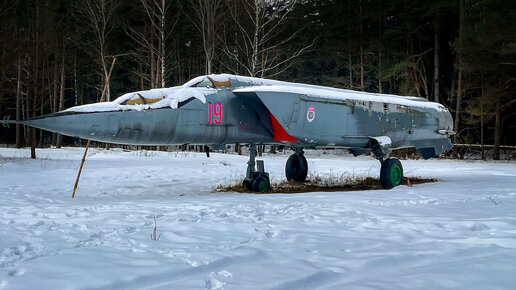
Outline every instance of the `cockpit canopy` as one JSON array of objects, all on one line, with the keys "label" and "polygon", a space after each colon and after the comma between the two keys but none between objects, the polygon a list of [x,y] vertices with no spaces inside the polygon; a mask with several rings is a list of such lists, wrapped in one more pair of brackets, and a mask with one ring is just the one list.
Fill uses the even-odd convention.
[{"label": "cockpit canopy", "polygon": [[215,88],[226,87],[231,87],[231,81],[229,77],[225,75],[212,75],[208,76],[200,76],[193,79],[186,83],[184,86],[189,87]]},{"label": "cockpit canopy", "polygon": [[172,92],[176,92],[181,89],[195,88],[206,89],[215,89],[223,87],[231,87],[232,83],[228,75],[211,75],[209,76],[200,76],[193,79],[183,85],[178,87],[157,89],[135,92],[126,94],[116,99],[114,102],[120,105],[149,105],[163,100],[170,96]]}]

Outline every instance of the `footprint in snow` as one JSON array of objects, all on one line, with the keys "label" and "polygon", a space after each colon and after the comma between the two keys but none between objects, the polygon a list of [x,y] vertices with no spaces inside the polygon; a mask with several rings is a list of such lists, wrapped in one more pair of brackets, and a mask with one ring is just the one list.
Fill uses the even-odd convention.
[{"label": "footprint in snow", "polygon": [[15,269],[8,272],[8,275],[12,277],[19,276],[23,275],[25,273],[25,269],[21,268],[19,269]]},{"label": "footprint in snow", "polygon": [[226,284],[227,286],[228,282],[224,280],[226,280],[232,277],[232,273],[228,271],[224,270],[216,273],[215,272],[211,272],[206,280],[205,287],[206,285],[206,289],[223,289]]},{"label": "footprint in snow", "polygon": [[266,237],[270,239],[271,238],[275,238],[279,235],[279,231],[273,230],[275,231],[267,231],[265,234]]},{"label": "footprint in snow", "polygon": [[44,221],[38,221],[38,222],[31,226],[31,228],[35,229],[40,227],[44,225],[45,224]]}]

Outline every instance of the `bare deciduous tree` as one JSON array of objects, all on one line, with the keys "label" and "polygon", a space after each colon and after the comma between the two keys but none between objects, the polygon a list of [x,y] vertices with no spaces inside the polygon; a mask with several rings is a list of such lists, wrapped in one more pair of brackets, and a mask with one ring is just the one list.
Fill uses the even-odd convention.
[{"label": "bare deciduous tree", "polygon": [[[278,1],[256,0],[234,1],[236,0],[226,0],[235,28],[235,43],[228,43],[227,39],[223,39],[223,49],[226,54],[243,68],[248,75],[264,77],[265,75],[272,76],[280,73],[286,70],[290,65],[292,60],[300,55],[308,49],[313,46],[313,42],[309,44],[290,50],[286,50],[285,46],[292,43],[295,38],[302,32],[302,28],[294,31],[285,37],[281,35],[285,30],[287,20],[298,0]],[[234,69],[227,67],[237,73],[239,73]]]},{"label": "bare deciduous tree", "polygon": [[221,25],[218,23],[223,16],[221,9],[224,2],[223,0],[189,0],[190,4],[194,7],[194,17],[191,17],[192,22],[197,29],[201,33],[203,44],[203,49],[205,56],[205,71],[208,75],[212,73],[212,64],[219,39],[218,35],[217,35],[220,30]]},{"label": "bare deciduous tree", "polygon": [[[75,7],[79,22],[85,24],[89,31],[94,35],[93,39],[83,38],[82,37],[80,45],[86,48],[86,50],[96,62],[100,65],[101,69],[100,75],[102,80],[100,83],[104,83],[107,78],[108,72],[108,38],[113,29],[111,22],[114,13],[117,7],[115,2],[107,0],[86,0],[79,3],[83,4]],[[108,84],[107,94],[106,94],[108,102],[110,99],[110,90]]]},{"label": "bare deciduous tree", "polygon": [[[170,7],[170,1],[162,0],[140,0],[142,12],[148,17],[144,20],[146,25],[138,27],[126,27],[126,33],[134,40],[136,44],[132,51],[133,54],[139,67],[137,74],[141,80],[141,85],[142,90],[144,80],[150,83],[150,88],[165,87],[167,78],[166,69],[167,57],[166,42],[178,22],[180,13],[175,13],[176,16],[171,25],[167,26],[166,17]],[[150,66],[148,74],[147,71],[147,66]]]}]

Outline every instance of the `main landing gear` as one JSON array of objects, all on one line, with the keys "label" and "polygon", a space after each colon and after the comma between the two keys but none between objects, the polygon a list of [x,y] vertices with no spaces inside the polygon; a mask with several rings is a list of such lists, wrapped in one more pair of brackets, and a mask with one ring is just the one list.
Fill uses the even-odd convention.
[{"label": "main landing gear", "polygon": [[[370,145],[372,151],[376,158],[380,161],[381,165],[380,174],[380,181],[382,188],[387,189],[391,189],[401,184],[403,177],[403,168],[401,162],[396,158],[391,157],[384,159],[386,155],[382,149],[379,143],[377,142],[371,142]],[[389,152],[390,150],[386,151]]]},{"label": "main landing gear", "polygon": [[[403,177],[403,168],[401,162],[396,158],[391,157],[384,159],[386,155],[378,143],[373,141],[370,147],[374,155],[381,162],[380,181],[382,188],[387,189],[391,189],[401,184]],[[262,160],[256,160],[256,145],[250,144],[250,157],[248,164],[246,175],[242,184],[250,191],[257,192],[267,192],[271,190],[269,175],[264,169],[264,164]],[[308,164],[302,149],[298,148],[294,148],[295,153],[288,158],[285,168],[285,174],[288,181],[303,182],[306,180],[308,169]]]},{"label": "main landing gear", "polygon": [[403,170],[401,162],[396,158],[388,158],[382,161],[381,164],[380,177],[380,181],[382,188],[387,189],[391,189],[401,184],[403,177]]},{"label": "main landing gear", "polygon": [[268,173],[264,171],[264,165],[263,160],[255,161],[256,155],[256,145],[250,144],[249,151],[250,149],[250,160],[248,161],[248,165],[246,175],[244,179],[243,184],[249,191],[258,192],[269,192],[271,189],[269,175]]},{"label": "main landing gear", "polygon": [[306,159],[304,156],[304,152],[302,149],[294,148],[295,153],[290,156],[287,161],[285,168],[285,173],[286,177],[289,182],[303,182],[306,180],[308,169],[308,164]]}]

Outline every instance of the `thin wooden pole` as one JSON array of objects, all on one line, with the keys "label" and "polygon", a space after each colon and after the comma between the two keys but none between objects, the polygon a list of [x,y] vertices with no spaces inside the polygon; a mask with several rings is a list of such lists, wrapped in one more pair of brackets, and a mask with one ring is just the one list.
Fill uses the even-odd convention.
[{"label": "thin wooden pole", "polygon": [[[90,144],[90,140],[88,140],[86,146],[81,163],[72,194],[72,198],[76,197],[75,196],[76,190],[77,189],[80,177],[86,157],[88,149]],[[100,102],[104,102],[105,96],[109,82],[110,77],[114,66],[115,64],[116,58],[113,58],[113,61],[108,75],[105,81],[105,82]]]},{"label": "thin wooden pole", "polygon": [[77,189],[80,177],[83,167],[87,153],[90,144],[90,140],[88,140],[86,146],[83,156],[81,164],[79,170],[78,175],[76,179],[73,191],[72,198],[76,197],[75,196],[76,190]]}]

